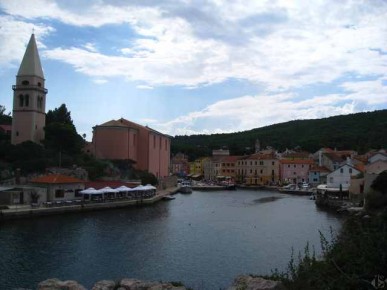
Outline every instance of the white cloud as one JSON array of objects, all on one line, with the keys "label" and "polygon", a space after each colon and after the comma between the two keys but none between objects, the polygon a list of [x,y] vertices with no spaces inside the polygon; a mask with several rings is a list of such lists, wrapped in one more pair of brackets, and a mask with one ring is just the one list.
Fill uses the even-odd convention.
[{"label": "white cloud", "polygon": [[34,23],[24,22],[16,19],[10,16],[0,15],[0,66],[7,66],[14,65],[14,63],[19,63],[23,56],[25,51],[25,48],[27,44],[33,30],[36,36],[37,44],[39,48],[44,48],[45,46],[42,41],[48,34],[54,31],[54,28],[43,24],[38,23]]},{"label": "white cloud", "polygon": [[141,89],[149,90],[153,90],[154,88],[152,86],[144,85],[137,85],[136,88]]},{"label": "white cloud", "polygon": [[104,84],[108,82],[106,79],[94,79],[93,82],[97,84]]},{"label": "white cloud", "polygon": [[342,104],[343,96],[335,94],[321,97],[317,97],[307,100],[294,101],[294,96],[290,94],[280,94],[276,95],[252,96],[245,96],[233,99],[220,101],[210,105],[200,111],[192,112],[186,115],[165,123],[156,125],[155,128],[172,135],[198,134],[215,133],[224,133],[247,130],[296,119],[309,119],[322,118],[336,115],[353,113],[357,111],[356,102],[348,101]]},{"label": "white cloud", "polygon": [[229,78],[239,78],[266,85],[268,90],[277,91],[320,82],[328,83],[348,73],[356,73],[360,75],[386,75],[387,54],[378,53],[377,49],[387,52],[387,21],[387,3],[380,1],[369,3],[326,1],[322,2],[286,1],[249,1],[204,1],[202,7],[192,4],[167,2],[151,7],[139,4],[115,6],[108,1],[102,2],[97,1],[90,5],[77,9],[60,2],[41,0],[28,2],[17,0],[0,2],[7,13],[28,19],[55,19],[74,26],[89,26],[98,27],[108,24],[127,24],[140,36],[132,40],[132,46],[120,48],[121,56],[105,55],[97,52],[94,45],[75,45],[70,48],[58,48],[47,50],[46,55],[50,58],[68,63],[84,74],[101,77],[122,76],[130,80],[140,80],[152,85],[181,85],[190,87],[221,82]]}]

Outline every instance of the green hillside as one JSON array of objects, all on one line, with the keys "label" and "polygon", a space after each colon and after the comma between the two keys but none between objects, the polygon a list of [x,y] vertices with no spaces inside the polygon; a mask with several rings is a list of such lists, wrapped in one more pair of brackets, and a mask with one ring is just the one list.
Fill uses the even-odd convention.
[{"label": "green hillside", "polygon": [[191,160],[201,156],[209,156],[212,149],[226,148],[230,149],[230,153],[234,155],[239,155],[250,153],[254,150],[254,144],[257,137],[261,143],[261,147],[271,146],[281,151],[287,148],[294,148],[298,146],[302,149],[313,152],[322,147],[328,147],[340,149],[355,149],[361,154],[369,149],[387,148],[387,110],[380,110],[378,111],[336,116],[322,119],[298,120],[272,125],[247,131],[225,134],[177,136],[172,139],[172,153],[182,152],[188,155]]}]

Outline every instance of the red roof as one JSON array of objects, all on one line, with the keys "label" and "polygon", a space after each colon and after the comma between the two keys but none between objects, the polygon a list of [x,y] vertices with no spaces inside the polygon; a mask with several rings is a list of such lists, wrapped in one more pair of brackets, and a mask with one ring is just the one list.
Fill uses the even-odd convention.
[{"label": "red roof", "polygon": [[323,166],[321,166],[315,165],[310,168],[311,171],[326,172],[330,172],[330,170]]},{"label": "red roof", "polygon": [[58,184],[77,183],[85,183],[85,181],[80,179],[69,176],[58,174],[49,174],[51,175],[47,175],[41,176],[30,181],[33,183],[53,184]]},{"label": "red roof", "polygon": [[0,128],[5,132],[13,130],[12,129],[12,125],[0,125]]},{"label": "red roof", "polygon": [[280,163],[285,164],[314,164],[314,161],[310,159],[296,159],[292,160],[286,159],[282,159],[281,158]]}]

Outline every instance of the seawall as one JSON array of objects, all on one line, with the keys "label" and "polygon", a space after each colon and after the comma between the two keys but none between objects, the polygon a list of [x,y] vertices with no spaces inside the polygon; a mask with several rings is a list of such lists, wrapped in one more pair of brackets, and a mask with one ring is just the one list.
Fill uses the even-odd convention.
[{"label": "seawall", "polygon": [[19,208],[5,209],[0,211],[0,221],[25,218],[29,218],[33,217],[67,213],[92,211],[119,208],[123,208],[131,206],[149,205],[159,201],[165,196],[175,192],[179,189],[175,187],[171,187],[157,192],[156,195],[150,198],[142,199],[126,200],[99,202],[90,203],[84,202],[74,205],[67,205],[55,207],[43,207],[33,208],[29,206],[24,206]]}]

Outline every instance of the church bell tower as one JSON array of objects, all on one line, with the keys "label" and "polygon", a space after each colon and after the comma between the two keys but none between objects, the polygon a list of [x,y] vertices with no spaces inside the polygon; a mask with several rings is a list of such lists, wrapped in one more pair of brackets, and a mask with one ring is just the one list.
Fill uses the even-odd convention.
[{"label": "church bell tower", "polygon": [[12,130],[11,143],[15,145],[27,141],[32,141],[39,144],[44,138],[45,116],[45,109],[47,89],[45,89],[45,81],[34,34],[32,34],[28,44],[18,72],[16,78],[16,85],[11,86],[14,92],[13,97],[13,111]]}]

